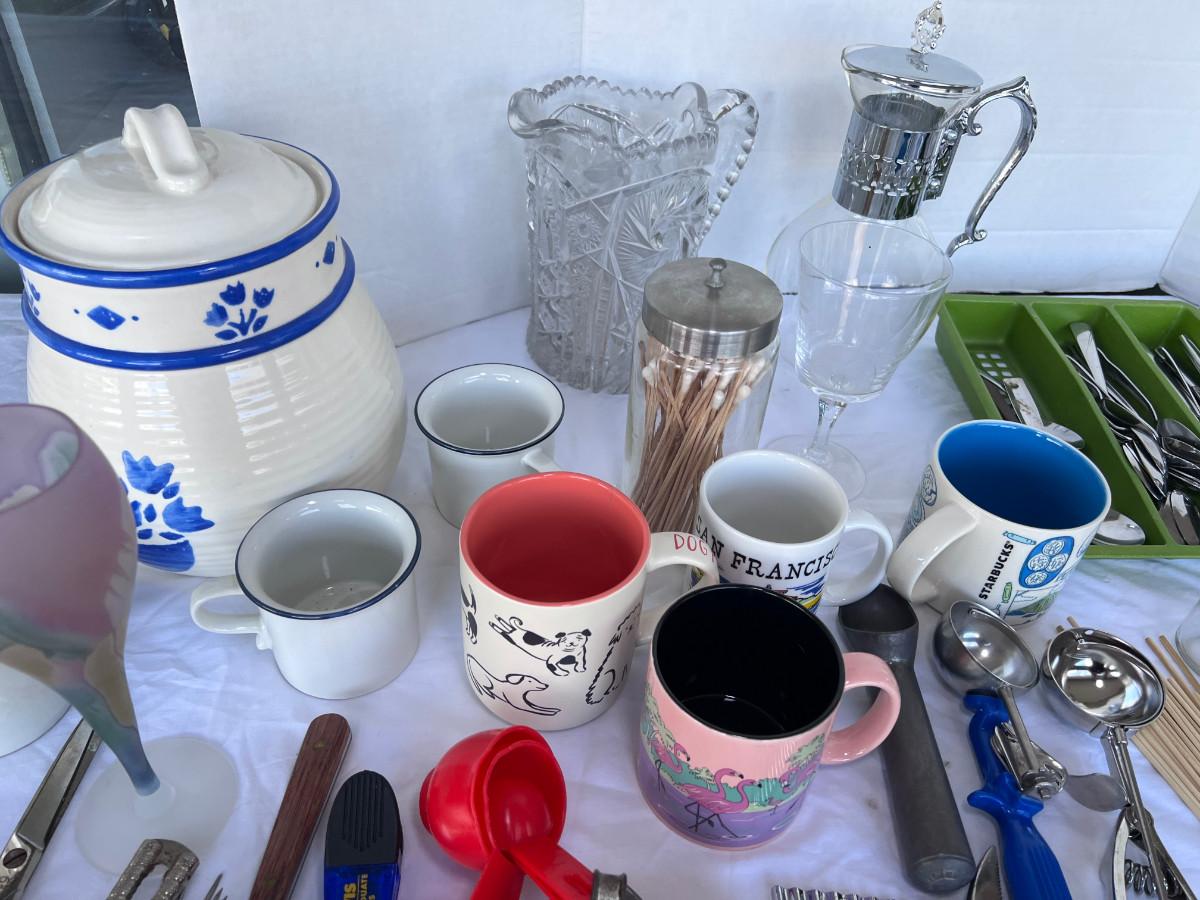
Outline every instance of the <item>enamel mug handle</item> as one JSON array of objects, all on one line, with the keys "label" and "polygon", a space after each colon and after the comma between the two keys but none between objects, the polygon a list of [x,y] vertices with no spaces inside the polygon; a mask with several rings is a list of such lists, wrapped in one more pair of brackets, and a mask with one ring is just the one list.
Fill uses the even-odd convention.
[{"label": "enamel mug handle", "polygon": [[[701,570],[696,588],[716,584],[718,580],[717,564],[707,544],[694,535],[680,532],[666,532],[652,535],[649,557],[646,566],[646,573],[672,565],[683,565]],[[638,643],[643,644],[651,641],[656,625],[671,603],[663,601],[652,611],[643,610],[640,621]]]},{"label": "enamel mug handle", "polygon": [[851,652],[843,655],[845,674],[845,690],[863,687],[876,687],[878,692],[870,708],[852,725],[833,731],[827,736],[821,760],[822,764],[839,764],[853,761],[874,750],[888,737],[898,718],[900,709],[900,691],[892,672],[883,660],[871,653]]},{"label": "enamel mug handle", "polygon": [[211,172],[199,153],[191,132],[180,111],[172,104],[163,104],[153,109],[130,108],[125,111],[121,143],[131,155],[144,161],[153,175],[153,184],[164,191],[174,194],[194,194],[209,184],[212,177]]},{"label": "enamel mug handle", "polygon": [[222,634],[255,634],[257,649],[270,649],[270,638],[262,627],[261,617],[257,612],[249,614],[215,613],[204,609],[205,605],[215,599],[228,596],[245,596],[233,575],[220,578],[212,579],[202,584],[193,591],[190,603],[190,614],[195,624],[206,631]]},{"label": "enamel mug handle", "polygon": [[949,505],[936,510],[907,535],[896,548],[887,567],[888,582],[897,592],[912,603],[929,601],[930,596],[914,597],[917,583],[926,569],[938,556],[975,527],[976,519],[970,512],[958,506]]},{"label": "enamel mug handle", "polygon": [[561,471],[561,468],[549,454],[539,446],[521,457],[521,463],[534,472],[554,472]]},{"label": "enamel mug handle", "polygon": [[835,585],[840,596],[823,596],[822,602],[832,606],[840,606],[860,600],[876,588],[882,582],[894,545],[893,540],[889,531],[878,518],[868,512],[857,509],[850,509],[845,525],[843,534],[855,531],[867,531],[873,533],[877,539],[876,551],[870,563],[864,571],[844,584]]}]

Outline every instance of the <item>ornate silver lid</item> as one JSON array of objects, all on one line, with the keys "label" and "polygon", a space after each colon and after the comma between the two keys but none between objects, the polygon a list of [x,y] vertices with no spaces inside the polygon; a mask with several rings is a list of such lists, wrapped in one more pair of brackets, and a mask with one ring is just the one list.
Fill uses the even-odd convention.
[{"label": "ornate silver lid", "polygon": [[875,45],[857,45],[844,48],[841,63],[848,74],[865,76],[883,85],[911,93],[942,98],[968,97],[978,92],[982,86],[982,77],[968,66],[950,57],[930,52],[919,52],[897,46]]},{"label": "ornate silver lid", "polygon": [[676,353],[710,359],[747,356],[769,345],[776,337],[782,310],[782,297],[773,280],[752,267],[718,258],[695,257],[669,263],[656,270],[645,283],[642,321],[648,333]]}]

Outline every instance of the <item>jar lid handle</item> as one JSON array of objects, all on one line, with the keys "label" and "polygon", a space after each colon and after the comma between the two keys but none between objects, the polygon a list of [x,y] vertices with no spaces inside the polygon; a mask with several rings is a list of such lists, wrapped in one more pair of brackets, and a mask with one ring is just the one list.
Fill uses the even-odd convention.
[{"label": "jar lid handle", "polygon": [[727,261],[721,258],[712,258],[709,263],[711,271],[710,277],[705,282],[706,286],[710,288],[717,289],[724,287],[724,283],[722,279],[722,272],[727,268]]},{"label": "jar lid handle", "polygon": [[163,104],[153,109],[130,108],[125,111],[121,145],[132,155],[145,162],[153,178],[148,180],[161,190],[176,194],[194,194],[212,181],[212,175],[207,165],[201,157],[190,130],[180,111],[172,104]]}]

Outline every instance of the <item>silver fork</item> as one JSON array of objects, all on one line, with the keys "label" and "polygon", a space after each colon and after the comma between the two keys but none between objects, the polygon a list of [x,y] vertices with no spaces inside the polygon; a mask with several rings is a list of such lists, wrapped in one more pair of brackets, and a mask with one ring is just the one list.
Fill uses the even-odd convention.
[{"label": "silver fork", "polygon": [[223,873],[220,873],[206,894],[203,900],[228,900],[228,895],[220,886],[223,875]]}]

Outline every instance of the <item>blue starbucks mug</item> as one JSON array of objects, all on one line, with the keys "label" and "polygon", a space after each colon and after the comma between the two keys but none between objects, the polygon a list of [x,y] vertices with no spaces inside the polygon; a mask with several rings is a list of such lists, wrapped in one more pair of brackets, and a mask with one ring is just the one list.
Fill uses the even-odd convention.
[{"label": "blue starbucks mug", "polygon": [[1082,557],[1110,508],[1111,494],[1103,475],[1087,457],[1057,438],[1025,425],[983,419],[954,426],[938,439],[931,462],[925,469],[907,521],[887,570],[889,584],[913,603],[928,602],[943,612],[955,600],[972,600],[1019,624],[1045,613]]}]

